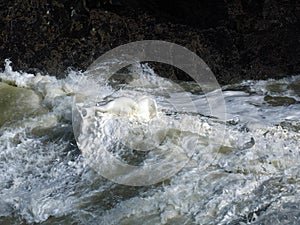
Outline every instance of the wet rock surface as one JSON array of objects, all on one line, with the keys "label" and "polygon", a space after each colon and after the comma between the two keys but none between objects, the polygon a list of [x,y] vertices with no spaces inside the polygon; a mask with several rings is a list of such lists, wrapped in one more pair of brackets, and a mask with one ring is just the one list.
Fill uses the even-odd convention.
[{"label": "wet rock surface", "polygon": [[[13,63],[14,69],[32,72],[40,71],[58,76],[63,76],[68,67],[84,70],[100,55],[113,48],[132,41],[153,39],[169,41],[185,46],[203,59],[210,67],[215,74],[221,84],[236,82],[245,79],[256,79],[275,78],[300,73],[300,2],[295,0],[220,0],[204,1],[190,0],[186,1],[178,0],[147,0],[143,1],[131,0],[112,0],[102,1],[82,0],[22,1],[18,0],[8,1],[0,0],[0,61],[4,63],[4,58],[10,58]],[[155,67],[159,74],[181,79],[189,79],[187,75],[179,73],[170,67],[156,64]]]}]

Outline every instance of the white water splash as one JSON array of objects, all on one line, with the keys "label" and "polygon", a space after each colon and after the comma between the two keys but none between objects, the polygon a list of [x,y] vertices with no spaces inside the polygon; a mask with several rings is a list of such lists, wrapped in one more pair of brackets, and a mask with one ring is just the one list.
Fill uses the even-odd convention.
[{"label": "white water splash", "polygon": [[[71,71],[67,77],[59,80],[54,77],[39,74],[35,75],[13,71],[8,60],[4,71],[0,75],[1,82],[31,90],[41,97],[40,107],[47,109],[37,115],[26,117],[21,120],[0,128],[0,223],[17,224],[21,222],[53,224],[64,223],[95,224],[272,224],[298,224],[300,220],[299,208],[300,140],[299,94],[298,90],[299,76],[279,80],[259,81],[246,81],[239,84],[223,87],[229,118],[224,142],[217,155],[212,146],[208,145],[208,138],[211,133],[217,133],[220,125],[216,119],[203,116],[208,114],[204,105],[207,104],[201,92],[188,95],[194,100],[196,110],[187,108],[180,96],[181,89],[167,80],[159,77],[146,67],[138,67],[125,79],[126,85],[119,82],[122,75],[114,77],[108,82],[91,83],[82,73]],[[74,142],[71,120],[73,95],[83,100],[88,99],[102,99],[101,105],[121,96],[133,98],[144,95],[149,95],[157,102],[160,121],[172,127],[180,126],[182,133],[180,144],[188,150],[193,144],[196,139],[198,148],[191,160],[180,172],[163,183],[145,188],[135,188],[118,185],[106,180],[93,171],[85,161]],[[108,133],[102,133],[103,138],[110,137],[112,130],[116,131],[118,122],[127,129],[134,125],[134,121],[118,120],[112,115],[106,115],[105,119]],[[142,139],[127,137],[131,132],[119,132],[119,137],[123,137],[130,147],[137,144]],[[293,98],[274,106],[264,96]],[[143,163],[143,157],[131,155],[128,159],[136,163]],[[160,136],[154,128],[151,138],[156,136],[161,144]],[[121,156],[127,155],[117,148],[112,150]],[[175,108],[169,103],[170,99],[178,101]],[[195,84],[184,83],[185,87],[193,89]],[[112,147],[110,142],[106,142],[106,148]],[[164,143],[170,147],[175,143]]]}]

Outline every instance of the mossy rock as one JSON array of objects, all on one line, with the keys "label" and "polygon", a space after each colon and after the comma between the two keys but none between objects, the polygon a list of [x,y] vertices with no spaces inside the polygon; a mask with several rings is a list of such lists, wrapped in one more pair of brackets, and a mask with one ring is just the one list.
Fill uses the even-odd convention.
[{"label": "mossy rock", "polygon": [[33,91],[28,89],[12,86],[5,83],[0,82],[0,127],[7,123],[11,123],[19,120],[26,117],[33,116],[39,114],[43,110],[40,104],[41,100],[39,96]]},{"label": "mossy rock", "polygon": [[287,90],[288,85],[284,83],[275,83],[273,84],[268,84],[267,87],[268,90],[275,93],[280,93]]},{"label": "mossy rock", "polygon": [[277,106],[290,105],[295,104],[297,102],[294,98],[281,96],[270,96],[268,95],[264,97],[264,101],[266,101],[269,105],[273,106]]},{"label": "mossy rock", "polygon": [[300,96],[300,79],[296,81],[289,85],[289,88],[293,90],[294,93],[298,96]]}]

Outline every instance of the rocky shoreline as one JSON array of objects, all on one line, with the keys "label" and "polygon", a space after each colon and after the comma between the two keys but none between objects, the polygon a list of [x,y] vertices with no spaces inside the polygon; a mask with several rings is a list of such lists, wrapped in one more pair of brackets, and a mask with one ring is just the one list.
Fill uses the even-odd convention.
[{"label": "rocky shoreline", "polygon": [[[13,63],[14,69],[30,72],[41,72],[62,77],[68,67],[84,70],[99,56],[109,50],[120,45],[139,40],[163,40],[173,42],[186,47],[202,58],[212,69],[221,84],[231,83],[246,79],[257,79],[276,78],[300,73],[300,2],[295,0],[204,0],[200,1],[194,0],[183,1],[179,0],[147,0],[143,1],[133,0],[114,0],[106,1],[78,0],[26,1],[16,0],[8,1],[0,0],[0,23],[0,60],[4,65],[4,59],[9,58]],[[176,75],[177,79],[188,79],[185,74],[175,73],[171,67],[161,66],[156,66],[156,70],[168,70],[168,76]]]}]

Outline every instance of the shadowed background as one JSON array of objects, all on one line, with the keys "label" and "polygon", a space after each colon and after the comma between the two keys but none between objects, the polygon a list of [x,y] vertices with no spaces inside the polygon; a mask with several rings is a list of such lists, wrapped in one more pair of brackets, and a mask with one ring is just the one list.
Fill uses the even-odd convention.
[{"label": "shadowed background", "polygon": [[[0,0],[0,60],[4,65],[4,58],[12,59],[14,69],[32,72],[40,71],[62,77],[68,67],[85,70],[95,59],[105,52],[122,44],[139,40],[153,39],[169,41],[185,46],[203,59],[213,71],[221,84],[235,82],[245,79],[263,79],[271,77],[275,78],[300,73],[300,2],[296,0],[155,0],[140,1],[136,0],[103,0],[99,1],[85,0],[54,0],[50,1],[42,0],[16,0],[8,1]],[[162,65],[154,65],[159,74],[180,79],[189,79],[186,75],[175,70],[171,67]]]}]

